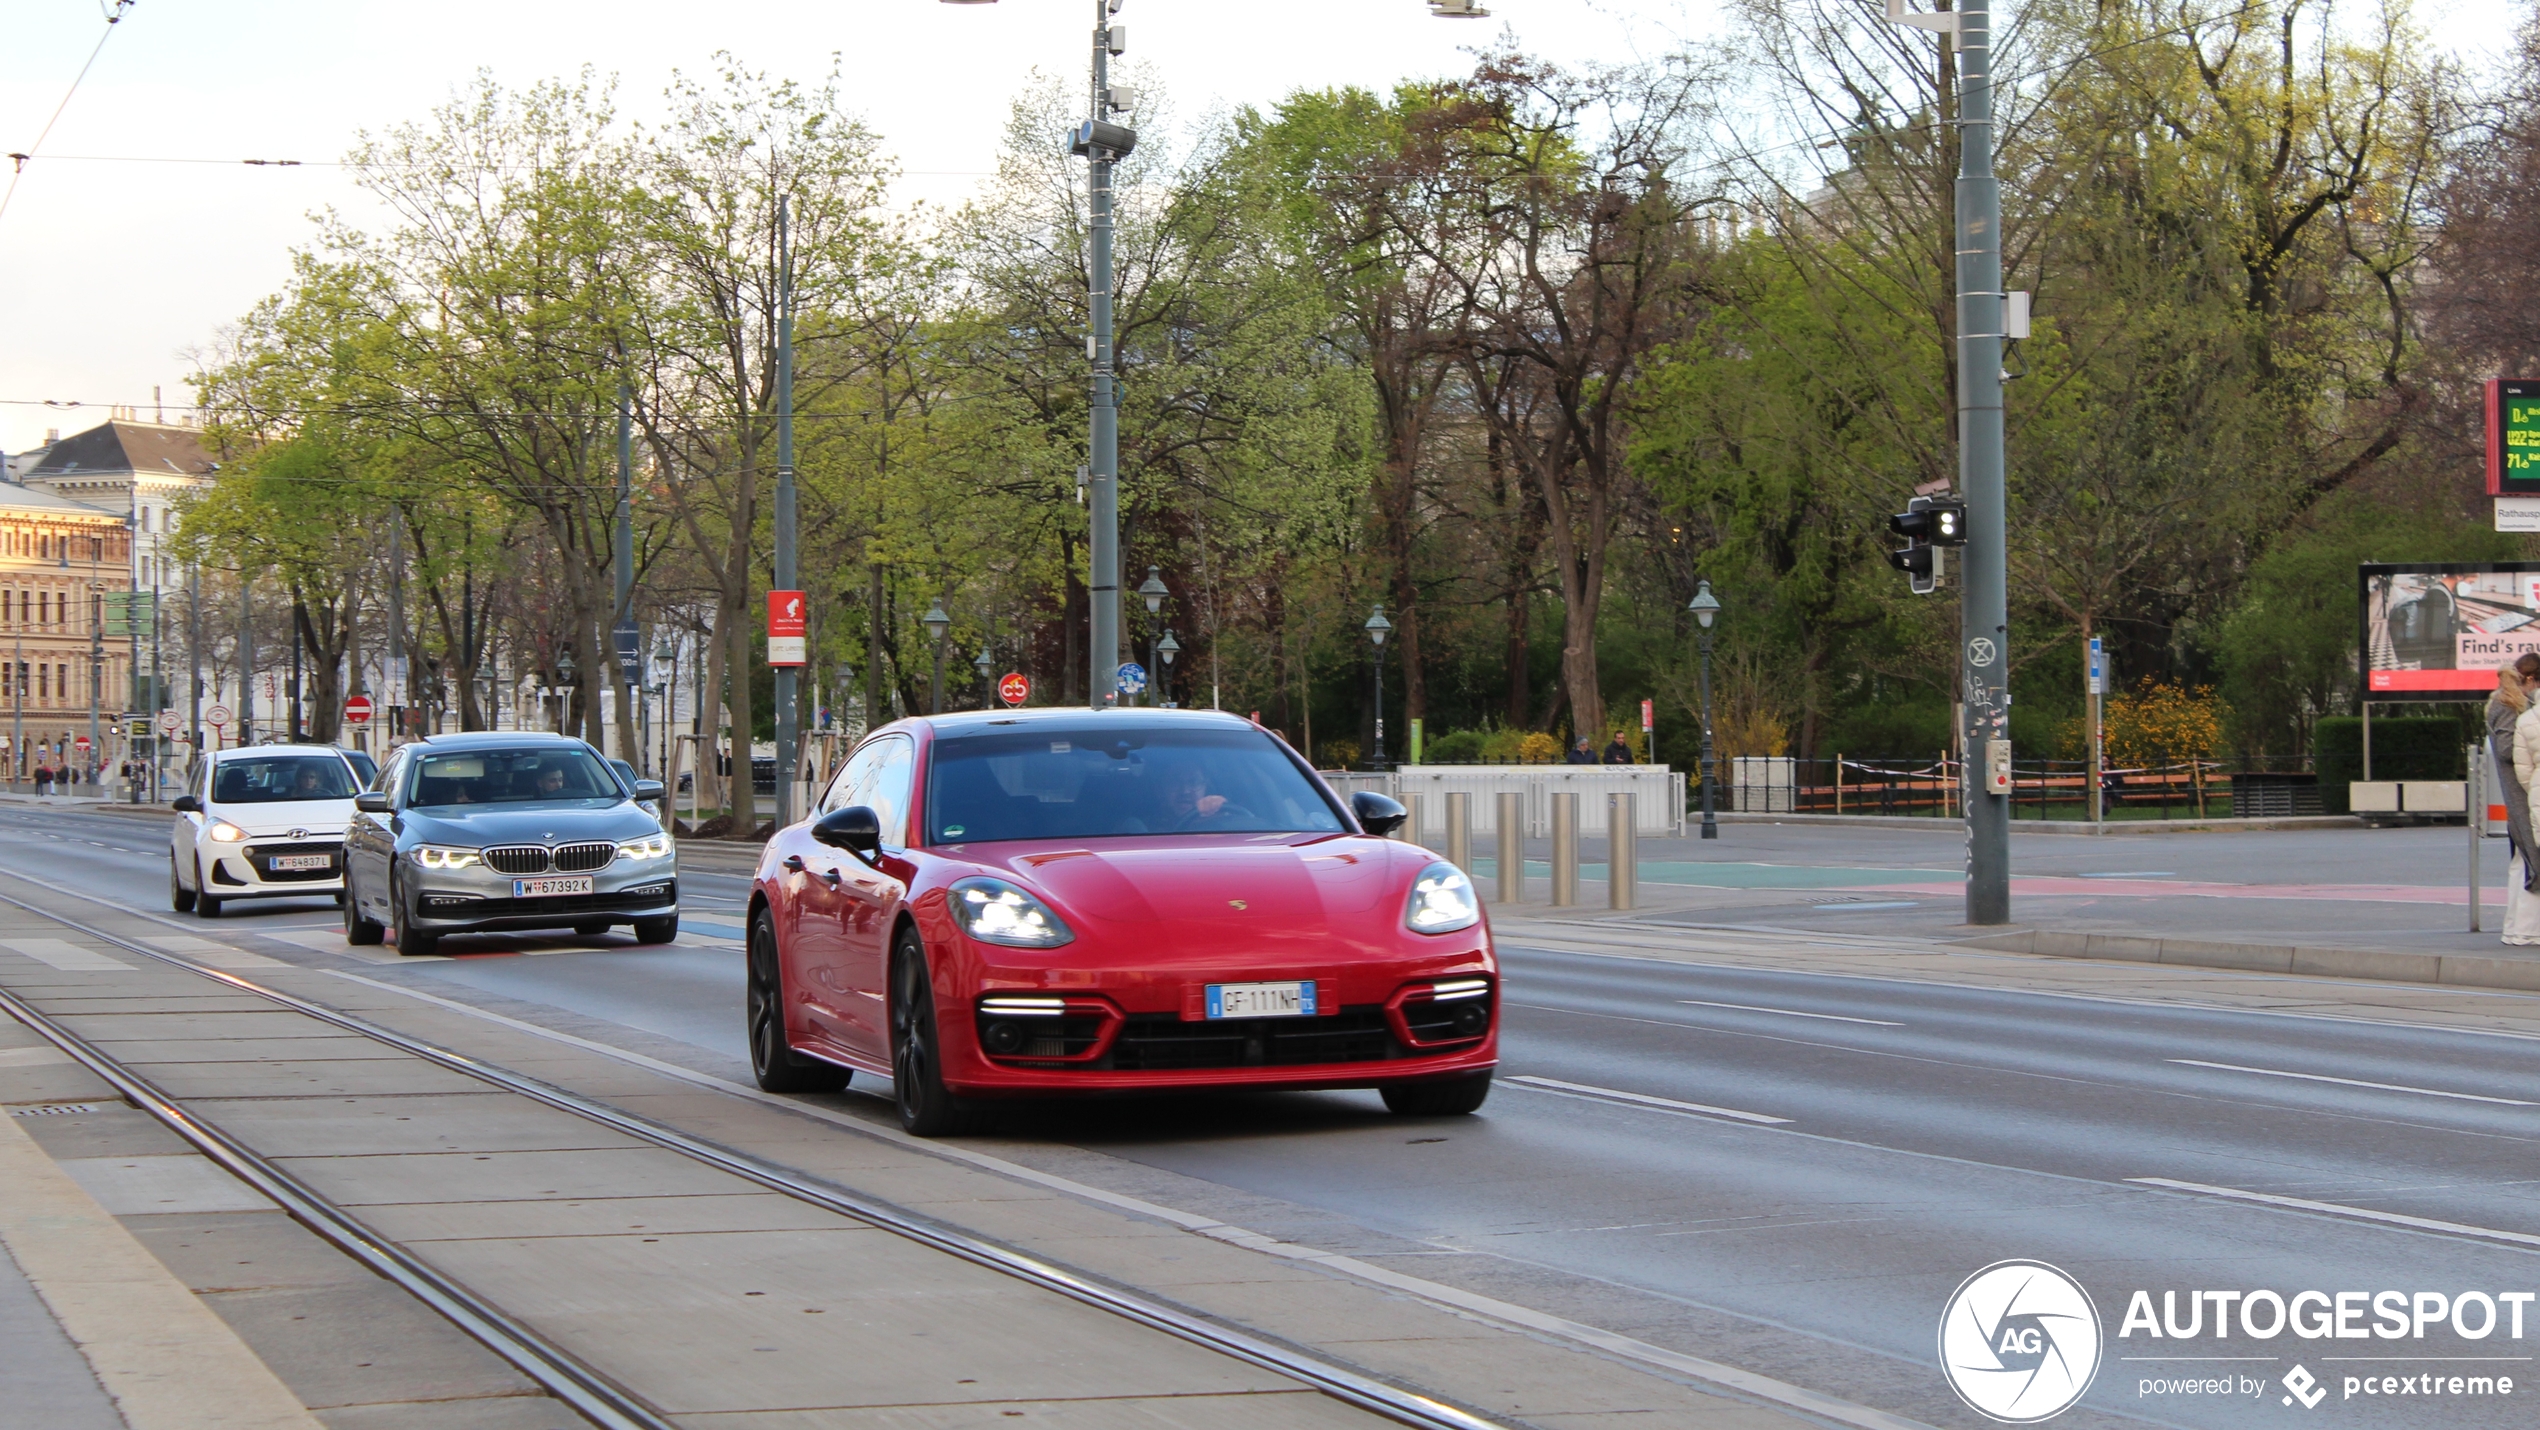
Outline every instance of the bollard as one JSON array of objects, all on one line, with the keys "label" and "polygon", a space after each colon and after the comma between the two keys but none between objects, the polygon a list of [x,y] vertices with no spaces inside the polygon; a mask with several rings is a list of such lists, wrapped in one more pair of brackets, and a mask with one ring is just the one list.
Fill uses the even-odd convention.
[{"label": "bollard", "polygon": [[2481,761],[2487,754],[2482,745],[2472,745],[2466,750],[2464,815],[2469,837],[2468,856],[2468,929],[2474,934],[2482,931],[2482,882],[2480,864],[2481,842],[2487,810]]},{"label": "bollard", "polygon": [[1615,910],[1629,910],[1635,908],[1637,879],[1636,796],[1628,792],[1609,795],[1608,830],[1609,906]]},{"label": "bollard", "polygon": [[1391,837],[1404,842],[1419,843],[1422,835],[1424,819],[1424,796],[1417,793],[1405,793],[1401,800],[1406,809],[1406,818]]},{"label": "bollard", "polygon": [[1446,825],[1446,860],[1470,876],[1471,844],[1469,821],[1469,794],[1462,792],[1449,792],[1444,796]]},{"label": "bollard", "polygon": [[1578,900],[1578,826],[1579,796],[1573,791],[1564,791],[1553,796],[1551,805],[1552,877],[1551,904],[1556,907],[1574,907]]},{"label": "bollard", "polygon": [[1496,796],[1496,822],[1498,903],[1513,904],[1522,902],[1524,887],[1524,860],[1523,855],[1524,821],[1522,796],[1514,793],[1501,793]]}]

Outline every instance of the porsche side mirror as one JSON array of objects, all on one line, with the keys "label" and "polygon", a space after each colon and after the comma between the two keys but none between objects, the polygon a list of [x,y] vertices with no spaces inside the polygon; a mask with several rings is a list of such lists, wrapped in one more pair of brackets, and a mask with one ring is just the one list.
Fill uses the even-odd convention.
[{"label": "porsche side mirror", "polygon": [[868,806],[848,806],[825,815],[812,826],[811,835],[817,842],[862,856],[871,856],[880,848],[880,825],[877,813]]},{"label": "porsche side mirror", "polygon": [[1408,816],[1407,807],[1393,799],[1368,790],[1352,793],[1350,801],[1352,812],[1367,833],[1381,837],[1391,837],[1406,823]]},{"label": "porsche side mirror", "polygon": [[200,813],[204,810],[201,801],[191,794],[177,796],[171,803],[172,810],[183,813]]},{"label": "porsche side mirror", "polygon": [[639,779],[634,782],[634,800],[639,801],[659,801],[665,796],[665,786],[661,781],[648,779]]},{"label": "porsche side mirror", "polygon": [[356,794],[354,801],[357,812],[371,814],[384,814],[390,812],[390,802],[386,793],[379,791],[363,791]]}]

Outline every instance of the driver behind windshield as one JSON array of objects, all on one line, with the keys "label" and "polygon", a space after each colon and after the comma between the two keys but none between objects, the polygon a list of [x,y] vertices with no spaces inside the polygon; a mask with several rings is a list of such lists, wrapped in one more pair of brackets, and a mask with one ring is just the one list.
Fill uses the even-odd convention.
[{"label": "driver behind windshield", "polygon": [[1204,829],[1239,824],[1249,827],[1255,820],[1249,811],[1230,803],[1225,795],[1211,792],[1206,770],[1200,762],[1185,757],[1160,761],[1157,772],[1158,788],[1165,809],[1161,827],[1170,830]]}]

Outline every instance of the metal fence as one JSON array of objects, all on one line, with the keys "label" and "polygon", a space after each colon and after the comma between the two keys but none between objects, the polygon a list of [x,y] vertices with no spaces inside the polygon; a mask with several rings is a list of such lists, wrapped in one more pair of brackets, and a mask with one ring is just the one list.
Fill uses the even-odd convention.
[{"label": "metal fence", "polygon": [[1688,791],[1687,776],[1666,765],[1418,765],[1385,772],[1323,772],[1324,778],[1343,796],[1365,789],[1404,801],[1416,810],[1419,826],[1413,838],[1444,834],[1447,794],[1464,793],[1470,797],[1471,817],[1479,827],[1492,818],[1497,794],[1521,795],[1527,837],[1550,837],[1552,795],[1579,793],[1583,809],[1603,809],[1609,794],[1634,794],[1637,831],[1648,836],[1683,834]]},{"label": "metal fence", "polygon": [[[1923,756],[1735,758],[1724,771],[1719,806],[1732,811],[1954,817],[1963,816],[1962,763],[1943,751]],[[2277,817],[2321,812],[2315,778],[2299,761],[2185,760],[2103,770],[2101,784],[2103,808],[2110,819]],[[2015,761],[2009,805],[2013,819],[2087,819],[2091,808],[2088,763],[2077,760]]]}]

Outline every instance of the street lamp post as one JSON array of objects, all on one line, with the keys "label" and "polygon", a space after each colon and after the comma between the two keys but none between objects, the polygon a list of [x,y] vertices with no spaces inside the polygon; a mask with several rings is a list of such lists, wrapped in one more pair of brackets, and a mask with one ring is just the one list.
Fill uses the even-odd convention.
[{"label": "street lamp post", "polygon": [[556,706],[556,729],[560,734],[569,727],[573,713],[573,698],[577,672],[577,667],[569,648],[560,652],[556,665],[556,673],[559,681]]},{"label": "street lamp post", "polygon": [[[1155,652],[1160,662],[1157,674],[1159,696],[1170,696],[1169,672],[1181,647],[1168,628],[1155,645]],[[1169,699],[1159,699],[1158,703],[1169,708],[1176,703]]]},{"label": "street lamp post", "polygon": [[933,643],[933,677],[930,695],[931,714],[942,713],[943,660],[944,644],[951,620],[938,595],[920,621],[929,630]]},{"label": "street lamp post", "polygon": [[[1151,565],[1146,579],[1138,589],[1150,618],[1150,628],[1153,629],[1163,603],[1169,596],[1169,590],[1160,579],[1160,567]],[[1149,664],[1149,698],[1151,703],[1160,703],[1158,687],[1161,677],[1160,662],[1151,645]]]},{"label": "street lamp post", "polygon": [[1382,770],[1386,760],[1383,709],[1383,685],[1382,648],[1393,625],[1384,616],[1382,603],[1377,603],[1364,627],[1376,651],[1373,663],[1374,685],[1374,749],[1371,768]]},{"label": "street lamp post", "polygon": [[993,652],[984,640],[973,664],[980,681],[982,710],[992,709],[994,705],[994,692],[990,683],[994,666]]},{"label": "street lamp post", "polygon": [[1715,814],[1714,759],[1710,674],[1714,622],[1722,609],[1722,604],[1712,593],[1710,583],[1703,579],[1689,607],[1698,622],[1701,667],[1702,733],[1700,757],[1701,805],[1700,838],[1717,839],[1718,832]]},{"label": "street lamp post", "polygon": [[677,687],[677,649],[666,637],[658,642],[652,655],[658,682],[658,691],[662,703],[661,724],[663,737],[660,768],[666,779],[676,779],[671,753],[675,720],[675,698]]}]

